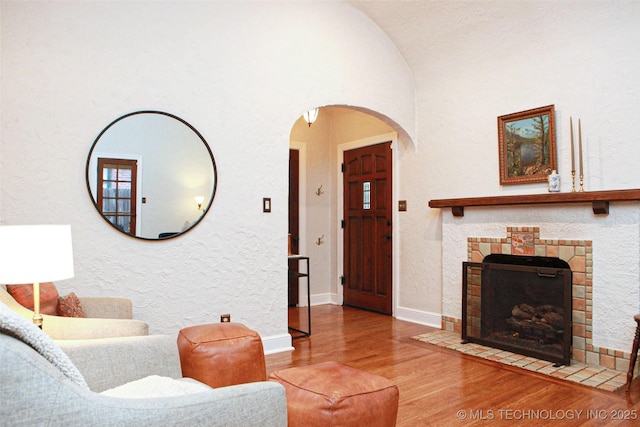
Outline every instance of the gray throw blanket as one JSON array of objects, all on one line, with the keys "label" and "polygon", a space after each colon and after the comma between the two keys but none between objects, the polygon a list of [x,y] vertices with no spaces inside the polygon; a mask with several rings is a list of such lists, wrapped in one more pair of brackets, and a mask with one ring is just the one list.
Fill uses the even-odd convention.
[{"label": "gray throw blanket", "polygon": [[20,315],[8,308],[4,303],[0,303],[0,332],[13,337],[27,344],[44,357],[74,383],[84,388],[89,389],[89,388],[84,378],[69,358],[55,343],[52,339],[36,326]]}]

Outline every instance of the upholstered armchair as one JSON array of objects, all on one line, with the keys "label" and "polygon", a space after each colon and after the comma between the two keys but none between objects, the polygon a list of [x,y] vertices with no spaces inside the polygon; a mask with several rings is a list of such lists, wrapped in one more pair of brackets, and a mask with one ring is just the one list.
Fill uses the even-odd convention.
[{"label": "upholstered armchair", "polygon": [[284,388],[279,383],[264,381],[218,388],[213,388],[192,379],[181,378],[180,361],[175,337],[165,336],[144,336],[65,341],[54,341],[31,323],[0,304],[0,420],[1,425],[22,426],[44,425],[49,426],[79,425],[86,426],[177,426],[274,427],[287,425],[287,408]]},{"label": "upholstered armchair", "polygon": [[[43,329],[52,339],[83,339],[128,336],[148,335],[148,326],[145,322],[132,319],[132,304],[130,300],[123,298],[81,297],[79,299],[87,318],[66,317],[43,314]],[[17,302],[7,290],[6,285],[0,285],[0,302],[30,321],[34,313]]]}]

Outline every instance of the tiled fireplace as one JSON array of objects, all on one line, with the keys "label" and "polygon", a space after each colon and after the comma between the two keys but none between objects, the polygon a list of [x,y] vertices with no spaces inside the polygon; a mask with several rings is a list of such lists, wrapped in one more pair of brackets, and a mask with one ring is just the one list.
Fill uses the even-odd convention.
[{"label": "tiled fireplace", "polygon": [[[572,272],[572,330],[571,341],[572,345],[571,360],[600,366],[621,371],[627,370],[629,360],[629,354],[621,351],[607,349],[594,346],[592,339],[593,258],[592,241],[585,240],[540,239],[540,227],[506,227],[506,237],[501,238],[467,237],[467,256],[469,262],[482,262],[485,257],[493,254],[522,255],[559,258],[569,264]],[[442,323],[443,329],[461,333],[462,329],[461,319],[443,316]]]}]

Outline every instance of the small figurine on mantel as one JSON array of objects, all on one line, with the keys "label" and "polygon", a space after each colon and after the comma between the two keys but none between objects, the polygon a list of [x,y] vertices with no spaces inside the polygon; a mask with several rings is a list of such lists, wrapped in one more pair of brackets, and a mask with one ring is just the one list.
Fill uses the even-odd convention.
[{"label": "small figurine on mantel", "polygon": [[560,192],[560,176],[554,169],[548,177],[548,191],[551,192]]}]

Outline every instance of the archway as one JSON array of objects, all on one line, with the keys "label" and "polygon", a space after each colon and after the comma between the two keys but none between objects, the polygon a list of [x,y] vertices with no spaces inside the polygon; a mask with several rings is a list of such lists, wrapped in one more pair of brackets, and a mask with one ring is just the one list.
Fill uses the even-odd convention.
[{"label": "archway", "polygon": [[[300,220],[299,247],[301,253],[310,256],[313,275],[311,286],[311,305],[328,304],[343,305],[343,291],[340,278],[343,274],[344,238],[341,226],[343,202],[341,163],[345,150],[390,141],[395,154],[405,145],[414,143],[405,136],[405,142],[401,141],[399,135],[407,135],[400,127],[387,117],[363,108],[340,106],[321,107],[317,120],[310,126],[300,117],[291,129],[290,148],[298,150],[300,169],[299,216]],[[399,239],[393,238],[393,281],[392,292],[396,295],[398,286],[397,280],[399,267]],[[393,154],[393,171],[392,206],[397,205],[399,174],[399,155]],[[301,286],[298,300],[303,303],[306,297]],[[392,208],[392,225],[397,221],[397,210]]]}]

